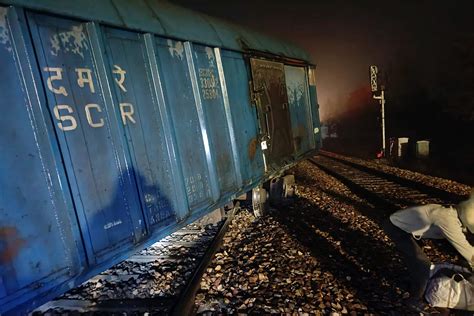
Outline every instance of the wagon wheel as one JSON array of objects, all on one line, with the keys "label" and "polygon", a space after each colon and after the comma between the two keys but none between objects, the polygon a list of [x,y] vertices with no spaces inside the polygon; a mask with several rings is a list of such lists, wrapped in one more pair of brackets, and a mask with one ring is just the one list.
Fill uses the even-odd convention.
[{"label": "wagon wheel", "polygon": [[266,202],[268,197],[268,193],[267,192],[264,188],[260,186],[261,187],[257,187],[252,190],[252,204],[253,210],[255,217],[259,217],[263,216],[265,212],[267,207],[267,203]]}]

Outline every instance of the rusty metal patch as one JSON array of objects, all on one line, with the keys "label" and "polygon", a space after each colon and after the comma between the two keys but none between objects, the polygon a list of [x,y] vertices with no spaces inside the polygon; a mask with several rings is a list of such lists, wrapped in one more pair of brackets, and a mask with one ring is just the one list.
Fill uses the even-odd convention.
[{"label": "rusty metal patch", "polygon": [[3,264],[13,261],[12,260],[19,252],[26,242],[24,239],[20,238],[17,229],[14,227],[8,226],[0,228],[0,263]]},{"label": "rusty metal patch", "polygon": [[301,149],[301,147],[303,139],[301,136],[297,136],[293,138],[294,144],[295,152],[299,152]]},{"label": "rusty metal patch", "polygon": [[250,159],[250,160],[254,160],[257,148],[257,140],[256,138],[252,138],[249,143],[248,146],[248,155]]},{"label": "rusty metal patch", "polygon": [[293,129],[293,134],[294,148],[296,153],[298,153],[302,148],[303,139],[304,139],[307,134],[307,130],[305,126],[300,124],[301,125],[299,125]]}]

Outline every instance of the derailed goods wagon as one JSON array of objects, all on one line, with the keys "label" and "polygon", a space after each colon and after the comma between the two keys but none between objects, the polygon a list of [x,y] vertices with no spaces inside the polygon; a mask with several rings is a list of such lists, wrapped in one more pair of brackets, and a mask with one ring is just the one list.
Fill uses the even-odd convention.
[{"label": "derailed goods wagon", "polygon": [[318,111],[313,68],[306,53],[296,47],[167,3],[149,0],[131,1],[109,0],[105,1],[0,0],[0,313],[27,311],[68,290],[170,233],[243,194],[282,174],[284,170],[317,150],[320,144]]}]

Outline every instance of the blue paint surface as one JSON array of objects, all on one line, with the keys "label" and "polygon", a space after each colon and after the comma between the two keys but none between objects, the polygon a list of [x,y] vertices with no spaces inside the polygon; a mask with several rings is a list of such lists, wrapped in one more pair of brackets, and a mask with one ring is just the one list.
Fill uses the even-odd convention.
[{"label": "blue paint surface", "polygon": [[[244,193],[265,180],[256,111],[250,100],[248,61],[240,52],[221,49],[223,74],[219,69],[215,47],[189,43],[72,19],[25,11],[20,8],[0,8],[0,87],[2,91],[0,125],[0,312],[22,313],[66,291],[202,215],[227,203],[233,195]],[[130,12],[119,25],[128,28],[151,28],[155,31],[195,38],[204,33],[203,41],[226,43],[231,49],[238,31],[250,42],[274,50],[272,42],[232,26],[169,7],[159,14],[170,14],[146,26],[146,20],[157,15],[155,7],[139,0],[135,6],[123,1],[90,2],[90,6],[70,1],[59,2],[52,10],[52,2],[38,1],[27,5],[61,14],[106,21],[117,18],[114,14]],[[302,137],[301,155],[312,148],[312,128],[319,127],[315,87],[304,85],[305,95],[289,99],[293,126],[302,123],[308,133],[292,134]],[[297,70],[298,76],[287,75],[288,94],[307,80],[305,71]],[[226,79],[224,90],[220,78]],[[190,18],[185,24],[181,19]]]},{"label": "blue paint surface", "polygon": [[[51,286],[50,281],[62,282],[69,279],[71,274],[79,273],[84,259],[82,247],[76,247],[76,242],[80,242],[79,232],[69,198],[70,194],[54,141],[54,133],[47,113],[38,100],[44,101],[44,96],[34,89],[33,82],[38,79],[38,71],[29,72],[31,68],[26,59],[20,64],[16,61],[17,56],[24,58],[30,49],[25,46],[17,17],[12,11],[0,7],[0,62],[0,80],[2,95],[0,106],[2,113],[0,117],[0,279],[0,312],[34,297],[31,288],[46,292]],[[11,35],[10,30],[16,32]]]},{"label": "blue paint surface", "polygon": [[[174,217],[172,199],[174,199],[174,193],[163,128],[156,98],[153,97],[150,69],[147,65],[145,46],[142,38],[139,34],[105,28],[105,42],[109,59],[109,69],[117,99],[118,105],[122,104],[129,113],[133,107],[133,115],[121,117],[126,124],[122,124],[125,131],[137,183],[140,193],[141,202],[146,214],[146,219],[150,226],[160,226],[164,221]],[[115,106],[117,112],[121,116],[120,106]]]},{"label": "blue paint surface", "polygon": [[[89,35],[84,24],[35,14],[29,15],[32,28],[34,46],[39,53],[39,62],[44,84],[51,76],[51,71],[45,71],[46,67],[62,69],[63,80],[52,81],[53,87],[64,87],[64,94],[55,93],[45,85],[44,89],[47,93],[48,107],[53,114],[56,105],[68,105],[72,110],[61,111],[74,118],[62,123],[55,116],[54,123],[74,200],[87,250],[89,262],[100,262],[127,244],[132,244],[141,239],[146,232],[141,206],[137,197],[135,181],[130,166],[130,158],[124,145],[120,123],[114,104],[106,104],[101,86],[98,81],[98,71],[93,59]],[[78,81],[78,69],[90,69],[90,82],[84,83],[82,88]],[[90,114],[96,118],[91,121],[95,124],[104,124],[100,127],[92,127],[86,115],[86,107],[89,103],[98,106]],[[71,130],[65,131],[68,126]]]},{"label": "blue paint surface", "polygon": [[210,47],[195,45],[193,47],[194,53],[193,55],[197,77],[199,90],[207,128],[209,136],[210,146],[216,168],[220,193],[222,195],[226,193],[233,192],[237,190],[234,161],[233,163],[229,131],[227,124],[224,105],[223,101],[215,55],[213,49]]},{"label": "blue paint surface", "polygon": [[244,186],[255,182],[262,178],[264,169],[263,162],[262,153],[258,137],[256,109],[250,102],[249,88],[248,83],[250,79],[248,71],[242,54],[223,50],[221,54],[232,116],[234,126],[234,130],[238,148],[238,153],[240,157],[240,168]]},{"label": "blue paint surface", "polygon": [[182,42],[168,39],[157,38],[157,54],[158,64],[162,81],[165,101],[170,110],[177,142],[179,156],[185,183],[187,198],[191,209],[196,208],[206,203],[211,203],[211,194],[209,180],[209,173],[207,167],[204,146],[202,139],[192,86],[183,44]]}]

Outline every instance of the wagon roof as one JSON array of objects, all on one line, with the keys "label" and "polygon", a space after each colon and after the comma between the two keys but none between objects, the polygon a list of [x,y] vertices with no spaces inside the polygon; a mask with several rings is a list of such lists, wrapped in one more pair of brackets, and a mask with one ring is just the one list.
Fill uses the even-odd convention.
[{"label": "wagon roof", "polygon": [[40,11],[44,11],[91,21],[95,21],[110,25],[151,33],[168,37],[200,43],[239,51],[252,50],[265,52],[306,61],[311,61],[307,52],[293,44],[252,31],[244,27],[221,20],[201,13],[183,8],[162,0],[60,0],[0,0],[1,3],[20,6]]}]

